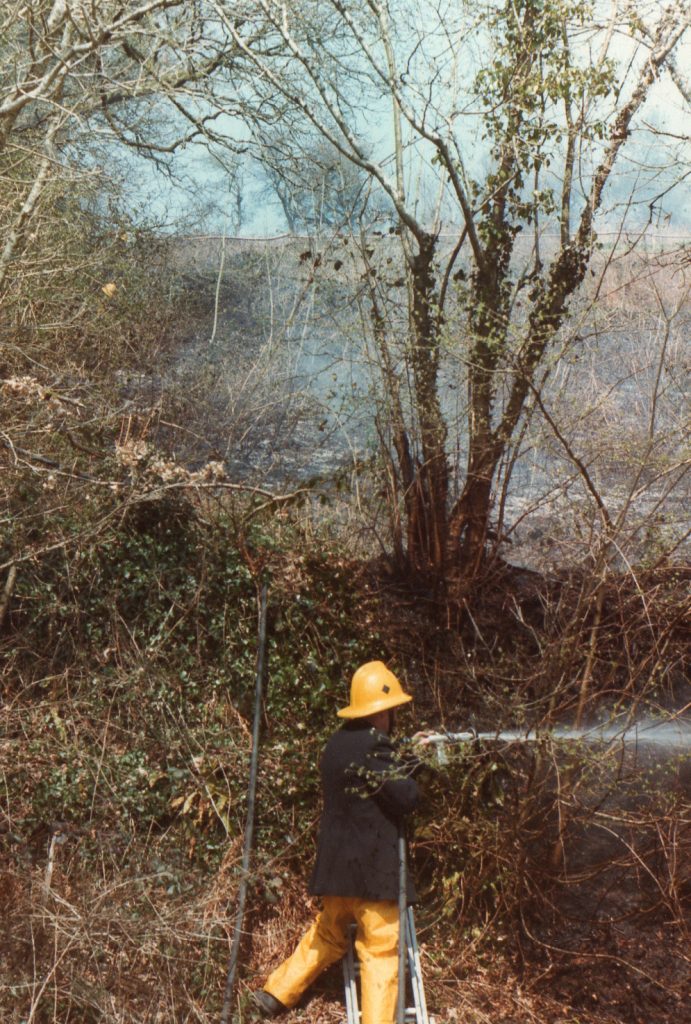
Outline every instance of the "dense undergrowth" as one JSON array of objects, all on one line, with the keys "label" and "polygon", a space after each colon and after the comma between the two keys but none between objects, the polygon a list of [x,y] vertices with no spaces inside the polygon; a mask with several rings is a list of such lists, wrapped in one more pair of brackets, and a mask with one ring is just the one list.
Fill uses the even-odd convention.
[{"label": "dense undergrowth", "polygon": [[[287,873],[305,860],[316,806],[318,747],[345,692],[342,666],[364,660],[379,647],[367,601],[352,607],[351,566],[276,550],[271,537],[259,528],[245,536],[239,551],[232,518],[218,501],[214,507],[175,493],[136,502],[106,491],[81,510],[50,511],[50,529],[61,538],[54,550],[20,564],[3,630],[3,889],[5,894],[3,1020],[157,1019],[161,999],[179,1003],[175,1019],[188,1019],[188,998],[211,1014],[221,980],[244,822],[246,775],[255,673],[258,577],[247,564],[261,559],[272,578],[268,687],[264,708],[266,756],[262,760],[256,894],[260,904],[279,893]],[[174,948],[181,983],[163,989],[150,981]],[[189,977],[183,965],[188,953],[201,961]]]},{"label": "dense undergrowth", "polygon": [[[610,745],[561,745],[547,727],[607,710],[625,716],[663,715],[683,705],[688,670],[688,567],[655,554],[633,572],[595,574],[588,559],[538,574],[493,558],[480,582],[452,595],[427,580],[402,579],[371,548],[355,558],[354,517],[337,488],[316,497],[305,487],[282,495],[233,480],[194,426],[193,404],[216,370],[187,388],[189,366],[167,394],[160,374],[194,310],[174,280],[150,271],[144,286],[134,242],[112,239],[88,274],[94,309],[79,331],[21,335],[3,350],[2,529],[0,536],[0,959],[0,1018],[10,1024],[138,1024],[215,1021],[219,1013],[240,875],[256,659],[258,590],[270,584],[267,687],[263,709],[256,844],[237,997],[238,1020],[246,1018],[246,995],[289,948],[312,912],[304,896],[318,818],[318,756],[357,663],[378,656],[388,661],[416,697],[400,729],[541,727],[539,743],[477,742],[452,750],[429,783],[414,829],[413,857],[421,898],[418,914],[429,999],[438,1019],[483,1024],[660,1024],[677,1019],[686,994],[689,891],[688,759]],[[338,971],[328,973],[294,1020],[342,1020]],[[128,303],[101,297],[101,283],[111,277],[113,249],[132,272]],[[158,288],[171,300],[146,329],[141,324]],[[376,461],[362,476],[361,494],[377,496]],[[238,282],[223,299],[236,314],[244,294]],[[243,438],[253,417],[250,403],[235,425]],[[219,415],[212,400],[203,415]]]},{"label": "dense undergrowth", "polygon": [[[476,615],[434,631],[440,609],[423,603],[374,564],[350,561],[336,545],[309,550],[291,508],[247,519],[249,507],[211,489],[146,485],[123,475],[117,489],[88,490],[91,501],[55,509],[52,490],[36,537],[54,537],[52,549],[20,562],[2,630],[2,812],[3,974],[0,1004],[3,1020],[40,1022],[211,1021],[218,1014],[239,874],[255,671],[258,585],[267,578],[271,585],[267,691],[264,704],[257,838],[239,996],[240,1015],[246,992],[288,947],[309,914],[302,893],[312,854],[318,806],[317,754],[346,695],[349,669],[374,655],[389,659],[416,694],[415,710],[403,729],[465,719],[470,711],[504,721],[555,710],[534,635],[508,634],[500,609],[510,590],[498,588],[492,629],[489,597],[476,601]],[[665,1021],[681,998],[688,859],[683,771],[676,761],[643,763],[620,749],[562,748],[547,736],[537,745],[474,743],[452,753],[430,784],[416,828],[414,855],[423,902],[419,911],[431,997],[444,1015],[468,1000],[466,1019],[484,1021],[477,971],[504,978],[508,990],[501,1020],[541,1020],[553,993],[539,989],[576,957],[609,958],[625,982],[610,991],[604,1016],[569,987],[551,1021],[628,1021],[632,1005]],[[665,928],[667,963],[658,978],[651,971],[647,953],[624,948],[633,933],[612,910],[625,897],[624,919]],[[326,977],[306,1019],[337,1019],[338,980]],[[508,983],[518,964],[536,1007]],[[592,951],[592,924],[611,929],[606,943]],[[39,489],[33,497],[37,520],[47,493]],[[567,709],[575,696],[566,686],[558,697]],[[474,657],[458,669],[459,650]]]}]

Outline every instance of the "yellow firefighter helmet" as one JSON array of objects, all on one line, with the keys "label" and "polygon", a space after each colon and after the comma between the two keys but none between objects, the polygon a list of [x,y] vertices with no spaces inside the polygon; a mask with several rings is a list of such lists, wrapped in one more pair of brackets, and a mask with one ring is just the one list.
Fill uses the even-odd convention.
[{"label": "yellow firefighter helmet", "polygon": [[352,678],[350,692],[350,704],[337,712],[338,717],[349,719],[365,717],[406,703],[412,700],[412,696],[404,692],[398,678],[380,661],[371,661],[358,668]]}]

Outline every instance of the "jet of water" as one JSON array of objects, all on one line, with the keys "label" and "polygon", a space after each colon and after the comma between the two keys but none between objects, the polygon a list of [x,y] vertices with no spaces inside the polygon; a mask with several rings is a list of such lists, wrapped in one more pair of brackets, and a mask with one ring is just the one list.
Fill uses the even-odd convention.
[{"label": "jet of water", "polygon": [[651,719],[623,724],[612,722],[582,727],[556,727],[552,729],[509,730],[477,732],[473,731],[433,733],[425,737],[421,742],[439,747],[448,744],[461,744],[479,740],[502,743],[534,742],[548,735],[559,741],[581,741],[594,744],[602,743],[609,744],[617,742],[634,746],[657,746],[680,752],[691,749],[691,720],[677,717],[666,720]]}]

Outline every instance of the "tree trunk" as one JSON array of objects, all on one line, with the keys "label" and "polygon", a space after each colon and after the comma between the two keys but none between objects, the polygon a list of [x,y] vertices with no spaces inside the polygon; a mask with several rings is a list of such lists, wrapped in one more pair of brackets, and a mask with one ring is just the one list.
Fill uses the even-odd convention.
[{"label": "tree trunk", "polygon": [[433,263],[435,248],[435,237],[426,235],[418,239],[419,249],[412,261],[411,270],[413,300],[411,314],[413,341],[411,358],[421,458],[417,462],[413,484],[406,492],[405,501],[408,524],[408,564],[412,572],[424,572],[442,578],[445,573],[447,551],[449,470],[446,451],[447,429],[441,409],[438,392],[439,340],[435,303],[435,281]]},{"label": "tree trunk", "polygon": [[[447,537],[447,562],[452,576],[470,578],[477,575],[484,559],[491,507],[491,490],[496,468],[504,446],[492,423],[497,391],[497,368],[507,342],[508,271],[513,247],[513,235],[505,222],[503,195],[499,192],[490,219],[491,230],[486,231],[491,240],[485,251],[483,262],[475,271],[469,309],[469,327],[471,342],[468,376],[469,385],[468,460],[465,485],[451,512]],[[508,177],[510,165],[502,170],[503,177]]]}]

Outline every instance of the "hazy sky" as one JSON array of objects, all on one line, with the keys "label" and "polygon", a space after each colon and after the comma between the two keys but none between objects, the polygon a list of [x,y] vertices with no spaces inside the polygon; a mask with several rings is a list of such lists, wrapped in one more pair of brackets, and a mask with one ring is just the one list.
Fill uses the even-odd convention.
[{"label": "hazy sky", "polygon": [[[189,146],[175,157],[172,166],[174,177],[165,176],[143,160],[136,161],[130,177],[132,199],[150,214],[165,222],[169,230],[223,232],[259,236],[281,233],[287,229],[280,205],[267,189],[258,164],[250,151],[237,158],[239,172],[231,189],[231,177],[209,153],[203,144]],[[689,113],[679,92],[666,72],[652,89],[648,100],[637,120],[637,131],[620,154],[609,194],[610,199],[625,198],[632,186],[641,187],[644,165],[660,165],[640,198],[651,198],[664,191],[673,176],[680,177],[690,168],[682,163],[689,160],[688,141]],[[392,148],[390,104],[382,100],[368,115],[363,112],[359,115],[358,131],[371,148],[373,154],[383,160]],[[671,214],[670,231],[691,232],[691,189],[688,176],[662,204],[665,214]],[[470,173],[482,174],[486,151],[477,142],[478,118],[467,118],[460,130],[468,135],[465,146]],[[246,128],[237,120],[229,117],[216,123],[231,138],[238,141],[248,138]],[[676,60],[679,69],[691,68],[691,43],[690,39],[677,49]],[[612,53],[624,61],[630,54],[632,44],[621,35],[615,39]],[[423,168],[430,154],[418,146],[413,157]],[[648,124],[663,132],[669,148],[645,128]],[[411,177],[419,177],[420,169],[411,167]],[[241,207],[236,202],[238,186],[242,197]],[[636,219],[647,216],[647,208]]]}]

